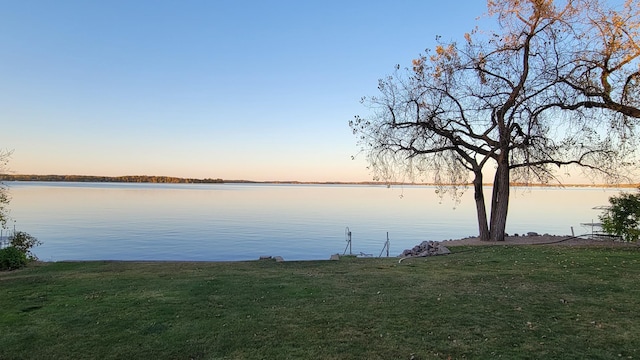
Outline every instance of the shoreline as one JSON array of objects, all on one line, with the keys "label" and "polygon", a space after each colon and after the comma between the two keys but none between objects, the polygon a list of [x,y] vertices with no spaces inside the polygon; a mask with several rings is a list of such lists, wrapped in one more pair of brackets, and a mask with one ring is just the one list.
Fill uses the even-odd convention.
[{"label": "shoreline", "polygon": [[[474,246],[478,247],[487,246],[530,246],[534,245],[545,246],[582,247],[600,247],[604,248],[635,247],[640,247],[640,243],[625,242],[608,239],[599,240],[595,239],[589,239],[568,235],[546,235],[528,236],[510,236],[506,237],[504,242],[481,241],[478,237],[468,237],[466,238],[435,241],[446,247],[465,246]],[[365,259],[396,258],[394,259],[417,258],[419,257],[403,257],[399,255],[395,255],[387,257],[347,255],[338,253],[334,254],[330,254],[325,258],[320,259],[298,260],[289,260],[276,255],[262,255],[258,258],[237,260],[116,260],[112,259],[92,260],[66,260],[50,261],[39,259],[32,264],[61,263],[82,263],[86,262],[125,263],[198,263],[204,264],[209,263],[230,263],[253,262],[261,261],[266,262],[303,262],[326,261],[335,261],[344,256]],[[332,257],[338,254],[338,258]]]}]

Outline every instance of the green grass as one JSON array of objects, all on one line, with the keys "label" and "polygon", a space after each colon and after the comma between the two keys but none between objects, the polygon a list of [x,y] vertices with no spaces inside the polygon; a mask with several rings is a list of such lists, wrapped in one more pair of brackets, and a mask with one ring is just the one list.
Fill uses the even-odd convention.
[{"label": "green grass", "polygon": [[409,259],[399,264],[397,259],[343,259],[339,261],[287,262],[259,261],[230,263],[120,262],[38,263],[20,271],[0,272],[0,359],[405,359],[490,358],[517,359],[640,359],[640,248],[496,247],[453,247],[453,255],[431,258]]}]

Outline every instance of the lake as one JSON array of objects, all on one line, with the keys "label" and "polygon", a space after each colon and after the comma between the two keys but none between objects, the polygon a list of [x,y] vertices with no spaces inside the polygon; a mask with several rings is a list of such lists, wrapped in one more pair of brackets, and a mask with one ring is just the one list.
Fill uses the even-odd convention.
[{"label": "lake", "polygon": [[[352,253],[379,256],[383,251],[388,233],[391,257],[425,240],[445,240],[478,235],[472,189],[468,188],[458,205],[448,198],[440,199],[433,186],[321,185],[239,184],[163,184],[93,183],[7,182],[12,199],[10,205],[12,221],[10,227],[30,233],[44,243],[33,251],[43,261],[77,260],[154,260],[219,261],[252,260],[264,256],[281,256],[286,260],[328,259],[331,254],[344,252],[347,244],[345,233],[347,226],[352,234]],[[608,204],[608,197],[619,193],[620,189],[584,188],[513,188],[507,227],[507,233],[525,233],[530,231],[560,235],[571,234],[571,226],[577,235],[592,231],[579,224],[597,220],[599,212],[592,207]]]}]

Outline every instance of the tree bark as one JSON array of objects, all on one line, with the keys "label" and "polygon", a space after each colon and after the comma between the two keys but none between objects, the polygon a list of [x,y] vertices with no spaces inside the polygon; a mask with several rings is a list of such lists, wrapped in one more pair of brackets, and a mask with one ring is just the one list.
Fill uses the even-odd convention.
[{"label": "tree bark", "polygon": [[487,219],[487,215],[483,190],[483,175],[481,171],[475,171],[475,177],[473,181],[474,189],[474,198],[475,200],[477,213],[479,230],[479,236],[481,241],[489,241],[490,235]]},{"label": "tree bark", "polygon": [[498,158],[498,164],[494,178],[492,198],[491,208],[490,231],[490,241],[505,241],[505,233],[509,199],[510,189],[510,178],[508,158],[508,154],[505,150]]}]

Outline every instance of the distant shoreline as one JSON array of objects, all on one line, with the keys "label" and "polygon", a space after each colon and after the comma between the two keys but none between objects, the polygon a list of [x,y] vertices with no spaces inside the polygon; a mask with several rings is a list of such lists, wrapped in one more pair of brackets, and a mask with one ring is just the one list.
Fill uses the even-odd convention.
[{"label": "distant shoreline", "polygon": [[[263,181],[241,180],[230,180],[207,178],[201,179],[164,176],[133,175],[127,176],[103,176],[81,175],[24,175],[0,174],[0,181],[28,181],[51,182],[82,182],[105,183],[152,183],[175,184],[276,184],[324,185],[373,185],[434,186],[437,184],[431,183],[378,182],[374,181],[351,182],[337,181]],[[513,182],[510,186],[523,187],[582,187],[605,188],[640,188],[640,184],[529,184]],[[493,183],[485,183],[484,186],[491,186]],[[473,185],[469,182],[468,186]]]}]

